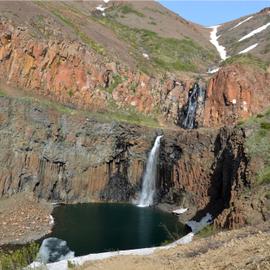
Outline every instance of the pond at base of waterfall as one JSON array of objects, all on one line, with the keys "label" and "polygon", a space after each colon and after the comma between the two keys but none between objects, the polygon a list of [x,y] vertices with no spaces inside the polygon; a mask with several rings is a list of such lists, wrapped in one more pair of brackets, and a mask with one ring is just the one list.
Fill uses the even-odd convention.
[{"label": "pond at base of waterfall", "polygon": [[84,203],[86,204],[68,205],[64,205],[56,207],[53,212],[55,223],[52,233],[47,237],[57,238],[66,241],[70,251],[75,252],[75,256],[85,255],[91,253],[96,253],[115,250],[121,250],[142,248],[162,245],[164,242],[173,241],[169,234],[178,234],[179,237],[183,236],[186,232],[183,224],[180,224],[177,217],[173,215],[154,208],[142,208],[129,204],[103,203]]}]

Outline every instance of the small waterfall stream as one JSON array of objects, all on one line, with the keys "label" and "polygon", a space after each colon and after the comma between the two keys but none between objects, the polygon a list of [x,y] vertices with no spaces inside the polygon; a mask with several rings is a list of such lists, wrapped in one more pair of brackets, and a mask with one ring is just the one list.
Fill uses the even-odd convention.
[{"label": "small waterfall stream", "polygon": [[188,129],[192,129],[195,127],[196,113],[198,105],[202,104],[204,103],[205,93],[204,89],[197,83],[195,83],[193,87],[189,92],[188,102],[184,120],[183,119],[182,126],[182,127]]},{"label": "small waterfall stream", "polygon": [[147,164],[145,173],[143,177],[143,184],[141,193],[140,194],[138,207],[147,207],[153,204],[156,187],[156,180],[157,164],[160,145],[160,141],[162,137],[163,136],[157,136],[153,148],[152,148],[147,161]]}]

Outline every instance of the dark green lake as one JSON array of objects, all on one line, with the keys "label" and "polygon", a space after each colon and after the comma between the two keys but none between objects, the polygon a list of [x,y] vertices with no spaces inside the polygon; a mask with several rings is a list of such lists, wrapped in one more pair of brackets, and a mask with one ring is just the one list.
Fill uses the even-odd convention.
[{"label": "dark green lake", "polygon": [[167,241],[173,241],[166,230],[179,234],[179,237],[185,235],[184,226],[178,222],[177,217],[154,208],[142,208],[129,204],[93,203],[87,203],[87,204],[67,205],[56,207],[53,212],[55,223],[52,234],[48,237],[55,237],[66,241],[69,248],[78,256],[94,253],[116,250],[122,250],[158,246]]}]

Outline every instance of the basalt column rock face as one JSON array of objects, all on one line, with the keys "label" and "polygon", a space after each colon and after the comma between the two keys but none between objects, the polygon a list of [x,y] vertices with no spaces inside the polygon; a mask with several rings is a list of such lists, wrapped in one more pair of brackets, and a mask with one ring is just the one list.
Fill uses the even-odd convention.
[{"label": "basalt column rock face", "polygon": [[[195,214],[199,209],[204,209],[209,202],[212,194],[208,192],[211,185],[210,176],[215,158],[214,147],[214,143],[218,133],[218,130],[213,130],[207,133],[206,133],[201,130],[189,130],[191,131],[182,130],[181,132],[165,134],[166,140],[161,147],[161,157],[160,182],[161,187],[160,194],[162,201],[170,204],[175,203],[183,207],[188,207]],[[220,192],[217,190],[212,190],[214,194]]]},{"label": "basalt column rock face", "polygon": [[269,89],[270,85],[270,78],[269,73],[259,69],[241,65],[239,63],[221,68],[219,72],[214,77],[210,79],[206,95],[205,110],[203,116],[203,126],[208,127],[228,125],[234,125],[240,120],[245,119],[253,115],[261,112],[265,109],[269,107],[270,93]]},{"label": "basalt column rock face", "polygon": [[158,74],[155,78],[117,62],[112,55],[108,56],[100,55],[92,49],[78,41],[51,39],[35,39],[27,27],[14,26],[10,21],[2,20],[0,24],[0,81],[3,81],[13,87],[24,90],[30,94],[35,94],[69,106],[75,108],[101,112],[108,111],[112,108],[118,110],[133,110],[139,113],[158,116],[170,123],[179,123],[179,112],[186,101],[191,80],[187,76],[183,77],[184,83],[175,75],[169,73],[162,76]]},{"label": "basalt column rock face", "polygon": [[161,147],[161,164],[159,173],[160,189],[160,200],[165,203],[178,205],[178,207],[189,208],[189,218],[199,220],[209,212],[215,219],[215,226],[221,228],[234,228],[239,227],[249,222],[249,218],[248,213],[251,213],[256,219],[255,223],[263,220],[265,215],[260,213],[260,206],[252,210],[257,202],[247,199],[252,197],[256,192],[252,187],[252,180],[255,174],[250,167],[250,161],[245,149],[245,141],[246,139],[245,130],[240,128],[222,128],[219,130],[196,130],[184,131],[166,134],[166,140]]},{"label": "basalt column rock face", "polygon": [[[123,125],[115,123],[99,123],[94,120],[90,120],[84,117],[75,117],[67,114],[61,115],[32,101],[11,99],[2,97],[0,101],[0,143],[1,147],[0,158],[0,197],[9,196],[15,193],[26,191],[34,192],[36,196],[52,201],[71,202],[78,202],[100,200],[123,200],[128,201],[140,184],[147,153],[147,149],[151,148],[152,139],[156,136],[153,131],[136,126]],[[118,188],[114,189],[109,183],[115,183],[117,178]],[[125,189],[125,197],[118,195]]]}]

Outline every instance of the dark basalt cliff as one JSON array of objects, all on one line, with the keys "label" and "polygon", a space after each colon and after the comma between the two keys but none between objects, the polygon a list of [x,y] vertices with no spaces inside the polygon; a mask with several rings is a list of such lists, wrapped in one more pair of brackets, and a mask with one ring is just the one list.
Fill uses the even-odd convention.
[{"label": "dark basalt cliff", "polygon": [[[97,5],[94,1],[58,2],[45,2],[11,3],[1,2],[0,38],[0,197],[8,197],[21,192],[32,192],[36,197],[55,202],[71,203],[97,201],[133,201],[138,197],[148,154],[158,134],[162,134],[158,169],[156,202],[176,207],[189,207],[190,218],[199,219],[209,212],[215,217],[215,226],[230,228],[269,219],[270,201],[269,183],[270,167],[269,148],[263,148],[261,144],[269,144],[270,129],[269,124],[270,118],[265,120],[262,112],[269,108],[270,73],[268,60],[258,51],[253,55],[235,55],[222,63],[218,72],[213,75],[206,73],[207,68],[216,62],[216,53],[209,41],[210,31],[173,15],[155,2],[135,2],[131,5],[107,3],[105,17],[97,11]],[[251,136],[248,127],[238,125],[250,118],[256,119],[254,126],[259,134],[250,145],[255,149],[259,140],[262,152],[248,155],[247,142]],[[223,37],[233,32],[227,30],[239,22],[235,22],[221,27]],[[248,22],[253,28],[265,15],[259,14],[256,19]],[[146,127],[142,125],[150,122],[155,128],[162,125],[163,129]],[[145,29],[138,28],[137,21],[143,22]],[[148,22],[149,15],[159,23]],[[176,31],[181,30],[179,38],[174,39]],[[245,29],[238,28],[239,32],[239,38]],[[263,177],[261,182],[257,179],[260,172]],[[130,12],[122,14],[127,7]]]},{"label": "dark basalt cliff", "polygon": [[[157,202],[164,202],[180,206],[184,205],[190,208],[195,217],[199,218],[206,213],[210,212],[217,217],[216,224],[221,227],[231,227],[245,223],[247,219],[241,211],[241,193],[245,190],[250,190],[249,161],[244,150],[245,133],[243,129],[200,130],[160,130],[126,124],[98,122],[93,118],[87,118],[83,116],[73,116],[69,114],[61,114],[37,102],[30,101],[26,99],[17,99],[6,97],[0,97],[0,193],[1,197],[7,197],[19,192],[29,191],[34,193],[37,197],[52,201],[68,203],[96,201],[130,201],[135,198],[139,191],[147,157],[157,134],[164,133],[161,145],[158,175],[158,195]],[[263,220],[263,213],[256,215]]]}]

